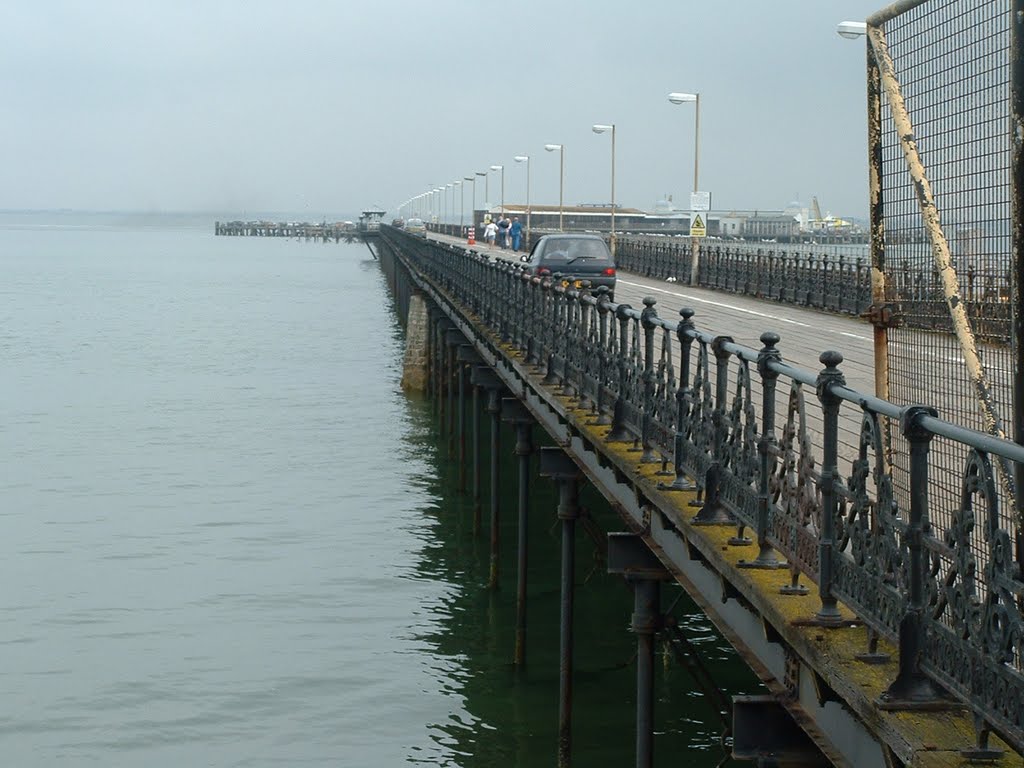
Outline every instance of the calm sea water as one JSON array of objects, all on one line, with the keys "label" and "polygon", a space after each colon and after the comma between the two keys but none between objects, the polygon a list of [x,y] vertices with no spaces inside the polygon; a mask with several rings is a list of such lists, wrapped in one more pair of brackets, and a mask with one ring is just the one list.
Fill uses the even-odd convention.
[{"label": "calm sea water", "polygon": [[[487,591],[487,536],[473,536],[470,507],[429,404],[400,392],[402,336],[381,272],[364,245],[212,236],[212,221],[161,218],[0,214],[0,452],[0,753],[6,766],[214,766],[532,766],[553,763],[557,719],[558,543],[553,489],[536,480],[532,530],[529,667],[524,673],[510,667],[514,613],[514,501],[503,516],[502,590]],[[583,766],[631,765],[633,750],[633,639],[627,631],[632,599],[620,580],[604,574],[592,541],[580,536],[575,753]],[[659,682],[659,757],[687,754],[689,766],[718,764],[720,723],[682,670],[667,658]],[[753,691],[752,677],[684,599],[674,609],[728,691]],[[599,497],[586,502],[607,529],[617,526]],[[504,473],[514,500],[514,463],[508,456]]]}]

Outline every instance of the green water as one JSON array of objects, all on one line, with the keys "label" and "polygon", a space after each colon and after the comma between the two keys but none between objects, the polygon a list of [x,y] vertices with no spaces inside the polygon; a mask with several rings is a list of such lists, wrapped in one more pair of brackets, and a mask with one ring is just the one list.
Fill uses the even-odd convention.
[{"label": "green water", "polygon": [[[512,664],[516,613],[516,563],[518,458],[511,454],[515,436],[507,426],[501,431],[500,588],[488,589],[490,550],[489,464],[485,455],[481,462],[482,526],[474,533],[472,492],[460,492],[457,453],[449,450],[446,435],[439,430],[431,403],[419,402],[418,417],[432,422],[429,441],[439,473],[433,486],[440,503],[427,512],[434,542],[425,552],[420,571],[460,586],[446,606],[447,617],[427,640],[442,654],[459,665],[466,713],[437,726],[436,735],[460,755],[450,763],[461,767],[553,765],[557,740],[558,700],[561,524],[557,519],[557,491],[554,481],[537,476],[536,456],[532,457],[529,530],[527,664],[521,669]],[[584,766],[620,766],[634,764],[636,639],[629,631],[633,594],[622,577],[608,574],[596,539],[624,527],[601,495],[584,484],[580,503],[594,525],[576,527],[576,566],[573,743],[573,764]],[[656,765],[673,765],[685,754],[687,766],[718,766],[726,756],[723,719],[664,645],[659,644],[656,685],[655,740]],[[662,587],[662,608],[675,617],[721,688],[730,695],[760,690],[756,679],[678,586]],[[489,416],[481,416],[481,445],[486,452],[490,442]],[[533,438],[539,444],[547,439],[537,426]]]},{"label": "green water", "polygon": [[[214,238],[212,217],[3,214],[0,218],[0,347],[6,370],[0,381],[0,538],[4,543],[0,597],[0,752],[9,766],[247,767],[312,766],[537,766],[554,764],[558,703],[558,540],[553,483],[535,477],[531,513],[528,668],[513,670],[515,479],[511,434],[504,435],[501,589],[488,591],[488,528],[473,534],[471,501],[457,490],[457,472],[429,404],[404,396],[400,386],[404,339],[380,266],[362,244],[323,244],[274,238]],[[632,765],[634,674],[630,592],[594,558],[595,544],[579,532],[574,729],[576,766]],[[721,725],[680,667],[661,665],[658,679],[657,764],[717,765]],[[751,691],[753,679],[685,599],[673,607],[725,689]],[[620,527],[601,499],[585,488],[583,502],[606,532]]]}]

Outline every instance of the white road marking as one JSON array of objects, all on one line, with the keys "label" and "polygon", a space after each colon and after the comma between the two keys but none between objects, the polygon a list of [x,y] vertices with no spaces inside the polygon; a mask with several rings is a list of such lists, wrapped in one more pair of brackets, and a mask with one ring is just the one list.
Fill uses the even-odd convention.
[{"label": "white road marking", "polygon": [[783,316],[759,311],[693,295],[649,285],[644,283],[638,283],[625,280],[620,277],[617,282],[639,288],[658,292],[689,301],[718,307],[732,311],[772,320],[778,322],[810,329],[814,329],[869,342],[873,339],[870,337],[846,331],[837,331],[832,329],[824,328]]}]

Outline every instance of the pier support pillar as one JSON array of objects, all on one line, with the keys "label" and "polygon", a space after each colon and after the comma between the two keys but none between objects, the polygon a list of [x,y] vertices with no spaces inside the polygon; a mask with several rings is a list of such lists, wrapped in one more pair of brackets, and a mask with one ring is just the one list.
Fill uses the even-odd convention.
[{"label": "pier support pillar", "polygon": [[474,383],[487,390],[487,398],[486,411],[491,417],[490,474],[490,573],[488,587],[497,590],[499,578],[500,522],[500,419],[504,386],[493,370],[486,366],[477,366],[473,371]]},{"label": "pier support pillar", "polygon": [[414,290],[410,293],[406,333],[406,343],[403,361],[403,371],[401,386],[405,391],[426,392],[428,384],[429,366],[428,358],[429,350],[428,332],[429,326],[429,316],[424,295],[421,291]]},{"label": "pier support pillar", "polygon": [[481,529],[482,511],[481,468],[481,431],[480,418],[482,410],[481,397],[481,387],[476,380],[477,365],[471,369],[470,380],[472,388],[471,425],[472,439],[471,443],[472,463],[473,532],[474,537],[479,535]]},{"label": "pier support pillar", "polygon": [[448,457],[454,457],[456,448],[456,412],[457,378],[462,367],[457,360],[457,351],[460,346],[467,343],[465,336],[457,329],[448,329],[445,335],[446,369],[447,407]]},{"label": "pier support pillar", "polygon": [[[459,405],[458,412],[459,450],[458,456],[459,470],[459,490],[464,493],[466,488],[466,388],[469,383],[468,370],[470,366],[479,365],[481,361],[474,348],[468,343],[459,346],[456,357],[459,365],[458,378]],[[478,450],[478,445],[474,445],[474,450]]]},{"label": "pier support pillar", "polygon": [[557,762],[558,768],[567,768],[571,763],[571,722],[572,700],[573,636],[573,620],[575,556],[575,523],[579,516],[579,483],[582,473],[569,456],[558,447],[543,447],[540,451],[540,476],[553,478],[559,486],[558,518],[562,522],[560,631],[559,720]]},{"label": "pier support pillar", "polygon": [[516,430],[516,439],[515,452],[519,459],[518,476],[518,515],[516,624],[514,652],[514,665],[521,666],[525,665],[526,633],[527,624],[526,609],[527,566],[528,558],[528,525],[530,456],[533,451],[532,435],[533,417],[521,401],[516,398],[505,398],[502,403],[503,420],[512,423]]},{"label": "pier support pillar", "polygon": [[653,768],[655,636],[662,626],[660,606],[660,582],[670,579],[670,575],[638,535],[627,533],[610,533],[608,539],[608,572],[623,575],[634,590],[634,610],[631,622],[631,629],[637,637],[636,742],[636,768]]},{"label": "pier support pillar", "polygon": [[447,406],[446,397],[450,392],[450,370],[448,348],[445,341],[449,333],[454,327],[450,320],[445,316],[441,316],[435,326],[433,350],[433,358],[435,369],[435,404],[438,421],[439,431],[443,434],[446,429]]}]

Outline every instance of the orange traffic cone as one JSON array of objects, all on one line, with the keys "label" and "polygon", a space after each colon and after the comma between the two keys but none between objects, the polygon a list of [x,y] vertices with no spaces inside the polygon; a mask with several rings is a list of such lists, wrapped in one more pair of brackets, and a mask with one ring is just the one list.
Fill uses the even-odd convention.
[{"label": "orange traffic cone", "polygon": [[468,226],[468,245],[471,246],[475,245],[476,241],[475,240],[475,226]]}]

